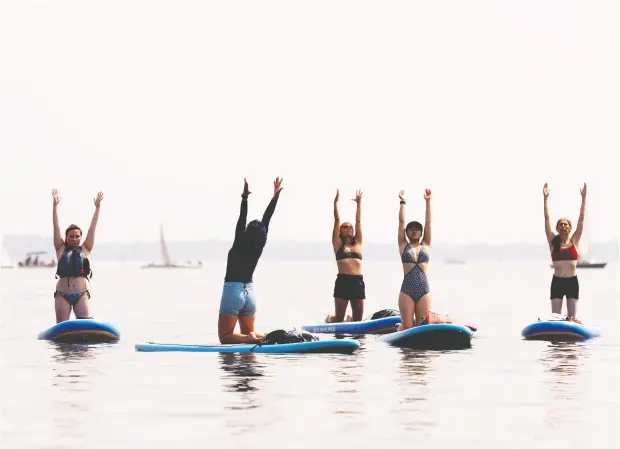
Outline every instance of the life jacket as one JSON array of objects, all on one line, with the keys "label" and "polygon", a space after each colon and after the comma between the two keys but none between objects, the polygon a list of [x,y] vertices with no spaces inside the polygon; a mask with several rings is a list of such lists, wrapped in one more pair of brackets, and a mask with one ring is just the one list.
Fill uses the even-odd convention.
[{"label": "life jacket", "polygon": [[82,250],[82,247],[73,248],[69,247],[66,247],[59,259],[57,265],[56,278],[73,277],[79,277],[92,278],[92,271],[90,268],[90,263],[88,258]]},{"label": "life jacket", "polygon": [[310,341],[315,341],[319,340],[318,337],[314,336],[307,332],[289,331],[278,329],[270,332],[264,335],[260,344],[262,345],[273,344],[284,344],[301,342]]},{"label": "life jacket", "polygon": [[372,320],[394,316],[400,316],[400,312],[396,310],[392,309],[385,309],[378,311],[373,314],[370,319]]}]

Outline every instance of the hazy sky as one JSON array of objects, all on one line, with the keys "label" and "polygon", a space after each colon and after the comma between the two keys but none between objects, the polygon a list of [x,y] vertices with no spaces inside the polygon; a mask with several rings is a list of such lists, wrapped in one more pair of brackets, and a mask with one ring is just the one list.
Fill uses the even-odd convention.
[{"label": "hazy sky", "polygon": [[423,188],[432,188],[434,240],[438,242],[543,242],[542,185],[550,182],[552,217],[577,219],[582,182],[589,182],[589,232],[595,241],[618,237],[618,162],[620,110],[620,30],[618,4],[614,1],[336,1],[160,1],[52,2],[15,0],[1,2],[0,18],[0,228],[5,234],[32,233],[51,236],[51,188],[59,188],[61,228],[75,222],[87,230],[97,190],[105,193],[97,236],[98,241],[156,240],[162,220],[169,240],[232,238],[245,176],[251,189],[249,219],[261,216],[272,194],[272,179],[282,175],[285,187],[271,224],[270,239],[330,240],[335,188],[341,188],[341,218],[353,220],[355,188],[364,189],[363,222],[367,241],[396,242],[400,188],[408,198],[408,219],[424,220]]}]

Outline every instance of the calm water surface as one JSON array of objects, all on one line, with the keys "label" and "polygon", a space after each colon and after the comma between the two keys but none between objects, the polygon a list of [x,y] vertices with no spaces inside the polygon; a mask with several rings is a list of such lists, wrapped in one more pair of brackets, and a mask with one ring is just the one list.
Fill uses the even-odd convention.
[{"label": "calm water surface", "polygon": [[[602,337],[588,343],[558,344],[522,341],[520,331],[527,324],[549,313],[548,292],[552,273],[545,262],[529,263],[471,263],[464,265],[431,264],[430,278],[435,311],[449,313],[477,325],[480,329],[471,350],[438,352],[407,350],[385,346],[370,336],[360,339],[362,346],[357,355],[290,355],[190,353],[137,353],[133,344],[147,341],[216,344],[217,316],[225,266],[220,263],[207,264],[200,270],[140,270],[136,264],[94,264],[92,316],[116,324],[122,333],[119,344],[96,346],[65,346],[37,340],[37,334],[53,324],[54,269],[17,269],[0,271],[1,315],[0,448],[202,448],[206,447],[265,448],[315,447],[368,448],[396,444],[424,448],[600,448],[615,447],[612,430],[620,405],[618,381],[620,368],[618,266],[615,262],[604,269],[579,271],[582,298],[578,316],[602,331]],[[262,331],[318,323],[331,311],[335,263],[265,262],[261,261],[254,277],[259,296],[257,327]],[[402,270],[397,260],[393,263],[364,262],[367,287],[366,316],[381,308],[396,308]]]}]

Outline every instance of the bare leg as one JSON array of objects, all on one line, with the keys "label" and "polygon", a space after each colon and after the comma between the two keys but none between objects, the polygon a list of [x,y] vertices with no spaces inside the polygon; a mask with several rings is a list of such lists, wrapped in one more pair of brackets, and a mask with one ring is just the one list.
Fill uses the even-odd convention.
[{"label": "bare leg", "polygon": [[344,322],[345,315],[349,301],[341,298],[334,298],[335,306],[335,315],[328,315],[326,319],[326,323],[335,322]]},{"label": "bare leg", "polygon": [[241,334],[248,335],[252,333],[258,337],[262,339],[263,335],[255,332],[254,328],[255,320],[255,315],[250,316],[239,316],[239,322]]},{"label": "bare leg", "polygon": [[431,304],[431,296],[430,292],[420,298],[415,304],[415,325],[418,326],[423,319],[427,316],[430,310]]},{"label": "bare leg", "polygon": [[73,307],[74,314],[76,318],[90,318],[89,306],[89,302],[88,295],[85,294],[79,299]]},{"label": "bare leg", "polygon": [[582,322],[576,319],[577,306],[578,300],[574,298],[567,298],[567,318],[570,318],[572,322],[573,321],[580,324]]},{"label": "bare leg", "polygon": [[361,321],[363,317],[364,307],[364,300],[362,299],[358,299],[360,300],[355,300],[351,301],[352,315],[352,321]]},{"label": "bare leg", "polygon": [[55,304],[56,322],[58,323],[69,320],[71,313],[72,308],[70,304],[60,295],[55,295]]},{"label": "bare leg", "polygon": [[246,335],[234,333],[238,318],[233,315],[224,315],[220,314],[218,320],[218,334],[220,343],[225,344],[250,343],[257,343],[261,339],[252,334]]},{"label": "bare leg", "polygon": [[400,292],[398,300],[399,309],[401,318],[401,324],[398,326],[397,331],[405,330],[413,327],[413,325],[415,306],[413,300],[410,296],[403,292]]},{"label": "bare leg", "polygon": [[551,299],[552,313],[557,314],[561,314],[562,310],[562,306],[563,300],[562,298],[553,298],[555,299]]}]

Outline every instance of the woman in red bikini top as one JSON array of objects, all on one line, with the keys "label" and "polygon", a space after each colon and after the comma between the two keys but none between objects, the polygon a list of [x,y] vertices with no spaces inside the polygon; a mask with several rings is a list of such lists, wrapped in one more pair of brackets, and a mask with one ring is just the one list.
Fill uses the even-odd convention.
[{"label": "woman in red bikini top", "polygon": [[552,279],[550,296],[552,309],[552,313],[561,315],[563,299],[566,296],[567,304],[567,320],[581,323],[576,318],[576,310],[579,297],[579,284],[577,276],[578,246],[583,230],[585,211],[586,183],[581,190],[582,200],[579,218],[575,232],[571,237],[572,223],[568,218],[560,218],[556,224],[556,230],[558,234],[554,234],[550,224],[548,208],[548,199],[550,191],[546,182],[543,189],[544,203],[545,231],[550,249],[554,270],[554,274]]}]

